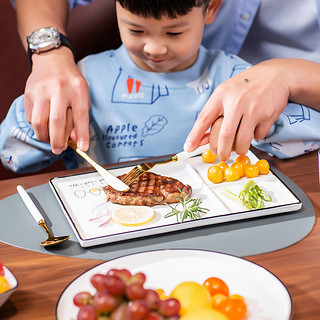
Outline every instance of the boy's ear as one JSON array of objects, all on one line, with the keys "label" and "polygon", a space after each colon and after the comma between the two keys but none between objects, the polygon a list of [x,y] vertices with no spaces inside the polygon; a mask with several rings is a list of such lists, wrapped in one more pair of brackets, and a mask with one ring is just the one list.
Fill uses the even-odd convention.
[{"label": "boy's ear", "polygon": [[221,5],[222,1],[223,0],[211,0],[207,8],[205,16],[205,24],[211,24],[214,20],[217,13]]}]

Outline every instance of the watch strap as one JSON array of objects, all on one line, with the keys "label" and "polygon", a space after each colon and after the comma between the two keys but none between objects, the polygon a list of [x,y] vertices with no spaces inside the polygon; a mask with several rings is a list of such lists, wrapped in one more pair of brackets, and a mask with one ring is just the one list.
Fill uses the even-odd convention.
[{"label": "watch strap", "polygon": [[[60,34],[60,42],[61,42],[59,47],[61,46],[65,46],[69,48],[72,52],[74,57],[74,60],[76,60],[75,53],[70,40],[69,39],[69,38],[61,33]],[[31,50],[29,46],[28,47],[28,56],[30,65],[30,69],[32,70],[32,66],[33,64],[32,59],[32,55],[36,53],[37,54],[35,51]],[[47,51],[49,51],[57,48],[52,48]]]}]

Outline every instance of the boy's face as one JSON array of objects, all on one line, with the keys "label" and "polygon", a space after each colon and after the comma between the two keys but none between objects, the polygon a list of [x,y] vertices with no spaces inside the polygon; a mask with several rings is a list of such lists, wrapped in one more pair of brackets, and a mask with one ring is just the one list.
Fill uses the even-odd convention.
[{"label": "boy's face", "polygon": [[184,70],[193,65],[197,59],[199,47],[201,43],[203,34],[204,27],[207,22],[202,7],[195,7],[187,15],[172,19],[165,16],[158,20],[151,17],[147,18],[133,14],[129,11],[125,9],[116,1],[117,17],[122,42],[128,50],[130,56],[137,66],[144,70],[154,72],[162,72],[166,73]]}]

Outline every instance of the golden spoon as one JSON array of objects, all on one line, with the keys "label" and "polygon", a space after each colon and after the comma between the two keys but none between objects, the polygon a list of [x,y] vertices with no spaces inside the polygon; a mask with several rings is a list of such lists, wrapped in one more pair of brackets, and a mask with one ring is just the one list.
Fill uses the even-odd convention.
[{"label": "golden spoon", "polygon": [[64,241],[68,240],[71,236],[64,236],[56,237],[51,234],[46,224],[44,219],[36,206],[28,194],[25,190],[21,185],[17,185],[17,190],[23,201],[29,210],[29,211],[35,220],[44,230],[47,234],[48,236],[47,240],[42,241],[40,244],[43,246],[48,246],[55,245]]}]

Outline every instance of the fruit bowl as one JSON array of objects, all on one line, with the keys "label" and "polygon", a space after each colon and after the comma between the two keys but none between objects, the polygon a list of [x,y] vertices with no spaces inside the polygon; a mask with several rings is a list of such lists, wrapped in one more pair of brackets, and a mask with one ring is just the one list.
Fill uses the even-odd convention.
[{"label": "fruit bowl", "polygon": [[4,276],[8,282],[10,286],[10,289],[0,294],[0,309],[4,303],[8,300],[11,295],[16,289],[18,285],[17,279],[15,277],[12,273],[7,267],[3,266],[4,274]]}]

